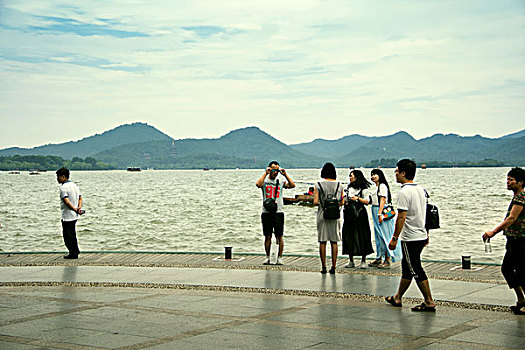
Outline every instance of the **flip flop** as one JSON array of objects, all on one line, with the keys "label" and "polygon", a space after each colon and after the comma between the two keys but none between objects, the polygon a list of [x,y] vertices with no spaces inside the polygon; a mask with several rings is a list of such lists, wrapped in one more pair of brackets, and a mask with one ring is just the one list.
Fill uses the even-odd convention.
[{"label": "flip flop", "polygon": [[435,306],[431,307],[426,305],[425,303],[421,303],[420,305],[417,305],[411,308],[412,311],[417,312],[435,312],[436,310]]},{"label": "flip flop", "polygon": [[388,296],[390,297],[385,297],[385,301],[391,305],[395,307],[402,307],[402,303],[399,303],[395,302],[395,301],[393,296]]}]

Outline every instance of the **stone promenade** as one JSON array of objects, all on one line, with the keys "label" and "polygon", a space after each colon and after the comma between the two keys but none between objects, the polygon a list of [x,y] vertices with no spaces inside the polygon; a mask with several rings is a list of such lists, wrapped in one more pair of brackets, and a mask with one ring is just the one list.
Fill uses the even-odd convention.
[{"label": "stone promenade", "polygon": [[525,348],[525,316],[514,316],[507,308],[515,302],[512,291],[507,288],[498,274],[499,266],[473,265],[472,271],[462,271],[458,264],[431,262],[425,264],[432,277],[430,283],[438,304],[436,313],[417,313],[410,311],[410,307],[422,301],[416,286],[411,286],[401,308],[394,308],[383,301],[384,296],[394,294],[399,280],[398,265],[387,271],[372,269],[345,269],[341,266],[335,275],[321,275],[316,257],[285,256],[285,266],[261,266],[261,255],[234,255],[232,261],[225,261],[220,254],[171,254],[93,253],[82,254],[79,260],[64,261],[60,254],[0,254],[0,349],[332,349],[362,348],[379,349],[492,349]]}]

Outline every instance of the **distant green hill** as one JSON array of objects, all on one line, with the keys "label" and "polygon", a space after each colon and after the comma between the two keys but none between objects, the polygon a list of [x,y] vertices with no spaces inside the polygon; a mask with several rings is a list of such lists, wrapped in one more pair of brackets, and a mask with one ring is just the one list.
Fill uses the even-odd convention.
[{"label": "distant green hill", "polygon": [[32,149],[9,148],[0,151],[0,156],[21,155],[45,155],[58,156],[68,159],[75,157],[90,157],[119,168],[134,166],[145,168],[173,169],[224,168],[264,168],[270,160],[278,160],[283,167],[320,167],[329,160],[339,167],[360,166],[371,164],[383,165],[380,160],[389,164],[395,164],[395,159],[410,158],[420,163],[448,166],[475,164],[484,165],[525,165],[525,130],[496,139],[486,138],[480,136],[464,137],[453,134],[436,134],[430,137],[418,140],[405,132],[398,132],[392,135],[380,137],[370,137],[359,135],[351,135],[335,140],[317,139],[309,143],[288,146],[256,127],[251,127],[235,130],[217,139],[184,139],[176,140],[143,122],[119,126],[114,129],[78,141],[59,144],[39,146]]},{"label": "distant green hill", "polygon": [[77,141],[73,141],[60,144],[49,144],[29,149],[16,147],[0,150],[0,156],[25,155],[50,155],[62,157],[68,159],[75,157],[86,157],[91,156],[99,152],[119,146],[137,142],[139,139],[141,142],[157,140],[171,140],[171,137],[161,132],[155,128],[145,123],[134,123],[120,126],[105,132],[101,134],[97,134]]},{"label": "distant green hill", "polygon": [[350,165],[361,166],[375,159],[393,159],[410,158],[420,162],[447,161],[454,163],[463,163],[469,161],[477,162],[489,159],[493,159],[508,165],[525,164],[525,130],[496,139],[485,138],[478,135],[473,137],[464,137],[453,134],[444,135],[438,134],[420,140],[416,140],[406,132],[399,132],[392,135],[381,137],[368,137],[357,135],[352,135],[336,140],[315,140],[310,143],[304,143],[291,146],[292,148],[318,157],[324,154],[331,158],[338,167],[346,167]]},{"label": "distant green hill", "polygon": [[250,127],[242,129],[235,130],[217,139],[184,139],[171,141],[154,141],[137,143],[113,148],[96,154],[96,158],[119,167],[134,166],[163,169],[180,168],[261,168],[266,166],[270,160],[278,160],[283,167],[317,167],[322,166],[323,162],[321,158],[309,156],[295,150],[255,127]]}]

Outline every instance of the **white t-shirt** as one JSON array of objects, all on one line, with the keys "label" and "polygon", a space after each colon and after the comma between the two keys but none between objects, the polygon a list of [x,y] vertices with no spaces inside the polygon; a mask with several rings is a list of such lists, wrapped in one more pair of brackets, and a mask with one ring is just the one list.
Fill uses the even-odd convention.
[{"label": "white t-shirt", "polygon": [[372,205],[378,206],[380,205],[379,201],[379,197],[384,197],[385,199],[385,205],[387,204],[388,198],[388,189],[386,185],[387,184],[381,183],[379,185],[379,192],[376,187],[372,195],[371,194],[372,200]]},{"label": "white t-shirt", "polygon": [[[346,193],[347,199],[345,200],[349,201],[351,196],[352,197],[354,196],[358,196],[361,198],[366,199],[370,201],[371,199],[370,191],[369,189],[365,189],[361,190],[362,189],[356,189],[352,187],[347,187],[345,191]],[[362,190],[362,194],[361,192]]]},{"label": "white t-shirt", "polygon": [[74,207],[78,207],[79,199],[81,195],[78,186],[72,182],[68,181],[60,185],[60,197],[62,220],[65,221],[72,221],[76,220],[80,217],[76,212],[72,210],[64,203],[63,199],[68,197],[68,199]]},{"label": "white t-shirt", "polygon": [[[283,189],[286,183],[286,180],[279,176],[274,179],[266,178],[262,187],[263,201],[268,198],[275,198],[277,205],[277,212],[279,213],[283,212],[284,201],[283,200]],[[262,210],[264,214],[268,212],[263,206]],[[279,184],[277,189],[276,184],[277,180],[279,180]],[[277,190],[276,194],[273,193]]]},{"label": "white t-shirt", "polygon": [[426,198],[424,188],[414,183],[407,183],[402,185],[401,189],[398,195],[398,210],[407,212],[405,224],[401,233],[400,238],[403,241],[418,241],[427,239],[427,233],[425,228],[426,212]]}]

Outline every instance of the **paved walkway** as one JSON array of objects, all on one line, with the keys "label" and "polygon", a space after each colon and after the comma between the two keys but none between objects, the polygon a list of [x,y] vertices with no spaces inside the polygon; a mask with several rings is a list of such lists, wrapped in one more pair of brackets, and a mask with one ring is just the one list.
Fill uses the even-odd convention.
[{"label": "paved walkway", "polygon": [[503,312],[504,307],[514,303],[513,293],[504,285],[497,282],[477,282],[449,279],[434,279],[430,281],[438,307],[437,313],[413,313],[409,307],[421,301],[416,286],[410,286],[403,308],[393,308],[381,300],[395,291],[400,277],[367,273],[341,273],[325,275],[312,271],[242,268],[103,266],[85,266],[78,262],[68,262],[63,266],[0,266],[0,349],[204,349],[346,349],[350,347],[380,349],[479,349],[525,348],[525,317]]}]

